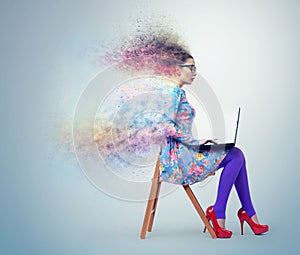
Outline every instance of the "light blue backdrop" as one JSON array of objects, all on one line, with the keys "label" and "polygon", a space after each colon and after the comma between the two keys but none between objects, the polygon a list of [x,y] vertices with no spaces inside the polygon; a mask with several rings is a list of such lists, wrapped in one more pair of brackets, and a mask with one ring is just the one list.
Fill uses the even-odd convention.
[{"label": "light blue backdrop", "polygon": [[[1,51],[1,120],[0,236],[0,254],[9,254],[205,254],[284,254],[299,254],[298,234],[299,222],[299,174],[297,165],[299,137],[299,72],[300,60],[299,1],[177,1],[87,1],[67,1],[1,1],[0,13]],[[161,199],[153,231],[145,241],[138,238],[146,203],[126,202],[109,197],[92,186],[81,171],[75,159],[65,154],[63,149],[58,145],[55,131],[58,124],[72,116],[78,97],[89,81],[100,69],[91,63],[92,46],[104,39],[111,40],[120,26],[126,34],[128,20],[149,12],[159,13],[171,17],[183,31],[195,57],[199,71],[212,87],[222,103],[232,105],[241,105],[243,109],[239,138],[239,145],[246,153],[252,196],[261,221],[270,225],[270,232],[262,236],[254,236],[247,227],[245,236],[240,236],[236,211],[240,207],[234,191],[230,198],[227,214],[227,227],[235,232],[231,240],[212,240],[207,233],[202,233],[202,224],[181,188]],[[218,175],[203,188],[195,185],[194,190],[204,208],[214,202]]]}]

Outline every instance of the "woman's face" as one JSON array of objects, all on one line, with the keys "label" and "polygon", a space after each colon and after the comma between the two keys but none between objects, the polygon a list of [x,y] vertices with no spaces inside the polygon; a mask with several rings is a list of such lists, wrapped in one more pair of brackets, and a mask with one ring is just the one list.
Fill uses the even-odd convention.
[{"label": "woman's face", "polygon": [[191,84],[195,78],[197,74],[196,73],[195,67],[195,63],[193,58],[188,58],[185,62],[184,64],[179,65],[180,74],[179,77],[179,83],[181,86],[185,84]]}]

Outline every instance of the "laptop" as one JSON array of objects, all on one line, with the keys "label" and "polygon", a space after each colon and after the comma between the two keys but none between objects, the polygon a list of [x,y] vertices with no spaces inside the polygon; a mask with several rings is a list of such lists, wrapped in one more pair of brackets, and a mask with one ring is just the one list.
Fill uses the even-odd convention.
[{"label": "laptop", "polygon": [[237,134],[238,130],[240,115],[240,106],[238,109],[237,121],[236,124],[235,133],[234,142],[232,143],[226,143],[216,144],[218,143],[203,144],[199,146],[199,151],[203,150],[216,149],[226,149],[230,148],[235,147],[236,142],[237,138]]}]

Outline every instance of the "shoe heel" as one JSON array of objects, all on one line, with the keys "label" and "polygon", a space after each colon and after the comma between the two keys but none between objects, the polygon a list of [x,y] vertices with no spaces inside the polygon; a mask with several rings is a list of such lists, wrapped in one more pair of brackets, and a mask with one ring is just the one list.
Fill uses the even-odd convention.
[{"label": "shoe heel", "polygon": [[240,219],[241,235],[243,235],[244,221],[244,219]]}]

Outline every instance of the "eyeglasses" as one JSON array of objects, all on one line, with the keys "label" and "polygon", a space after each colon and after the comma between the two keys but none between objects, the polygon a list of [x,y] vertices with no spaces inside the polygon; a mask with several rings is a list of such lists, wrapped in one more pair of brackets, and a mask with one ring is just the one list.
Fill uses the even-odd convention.
[{"label": "eyeglasses", "polygon": [[180,64],[181,67],[188,67],[191,71],[193,73],[197,72],[196,71],[196,66],[193,64]]}]

